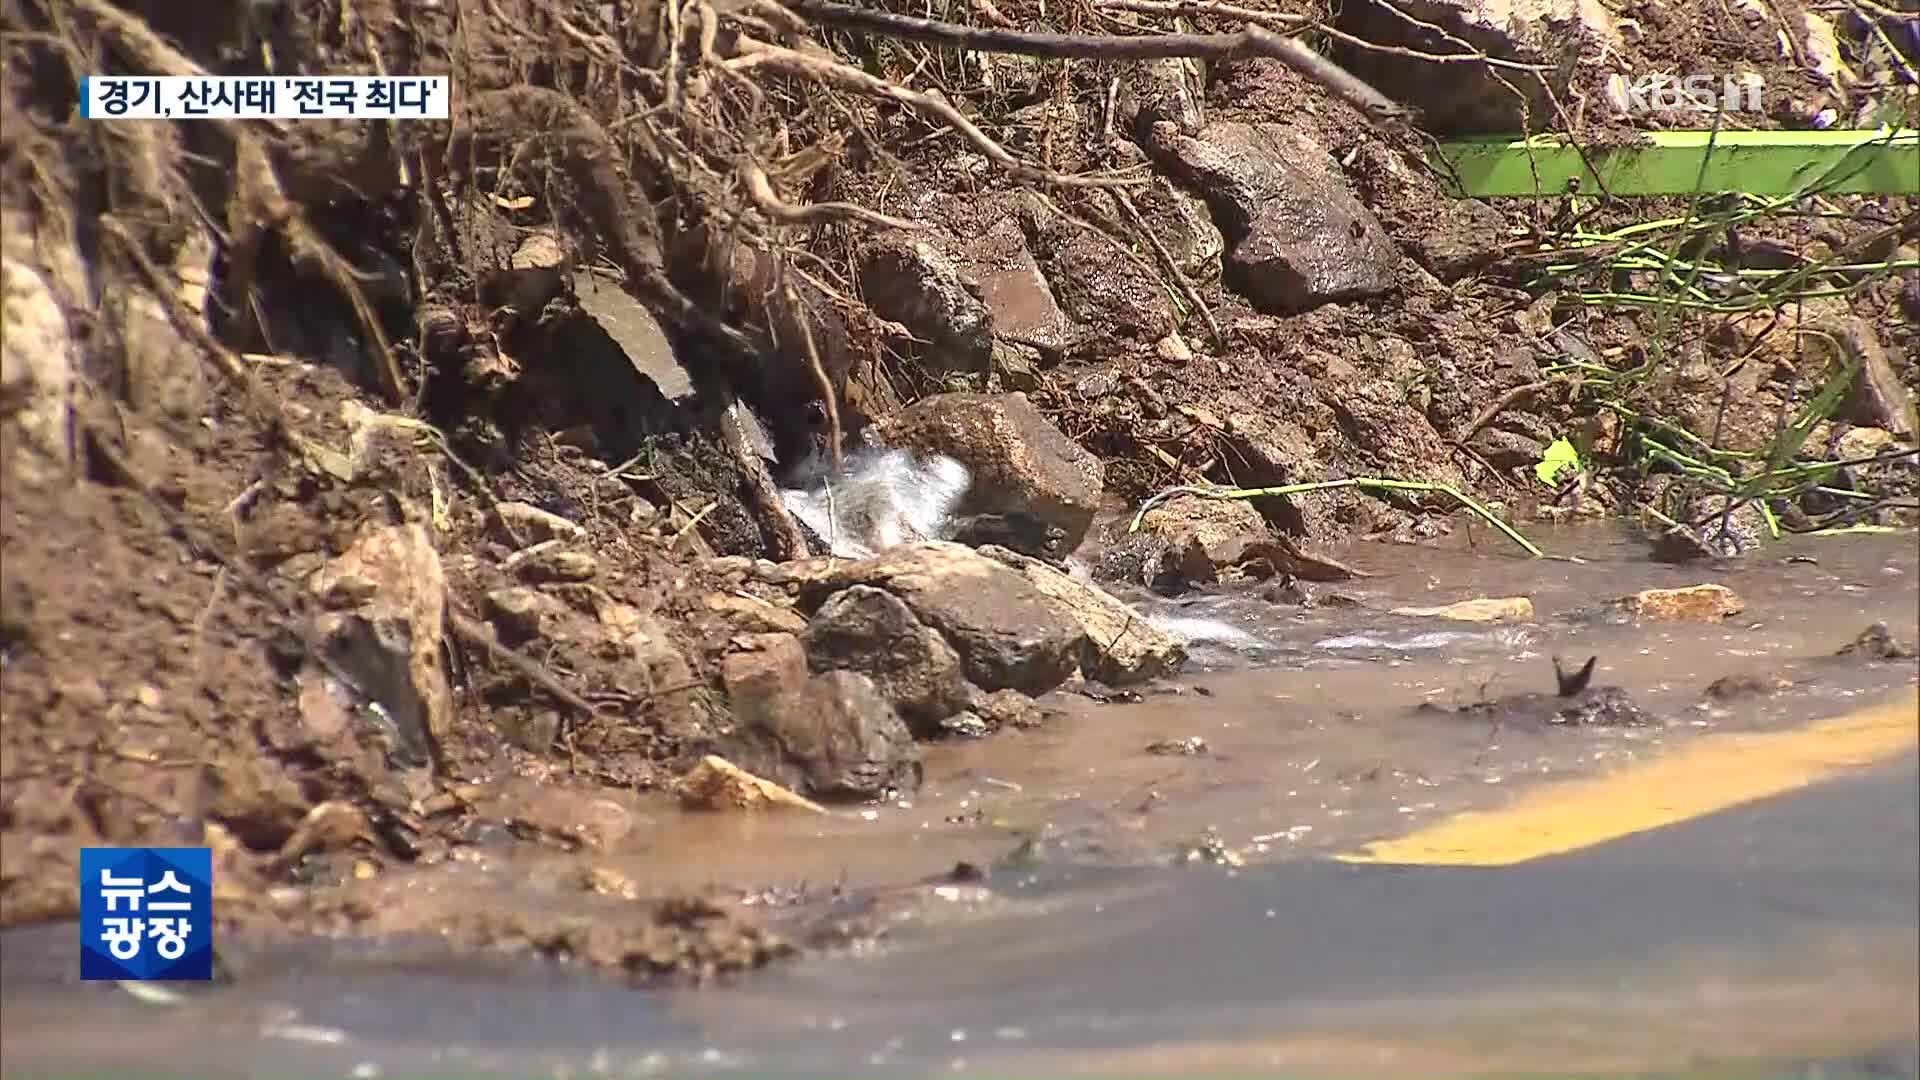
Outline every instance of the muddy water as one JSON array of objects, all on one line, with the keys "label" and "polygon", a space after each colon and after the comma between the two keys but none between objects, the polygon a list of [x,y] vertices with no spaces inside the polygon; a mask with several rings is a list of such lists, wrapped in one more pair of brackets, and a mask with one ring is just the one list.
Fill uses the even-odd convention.
[{"label": "muddy water", "polygon": [[[1503,549],[1360,547],[1342,557],[1377,576],[1321,589],[1321,605],[1303,611],[1242,593],[1143,605],[1202,634],[1189,674],[1135,702],[1062,698],[1063,715],[1044,729],[931,749],[925,788],[910,801],[817,817],[687,818],[664,806],[628,847],[587,857],[645,888],[720,882],[766,888],[757,898],[797,932],[843,919],[857,940],[723,991],[643,995],[566,972],[442,958],[430,945],[267,957],[251,985],[163,1010],[47,984],[17,959],[39,955],[57,973],[66,938],[10,939],[4,1014],[9,1062],[124,1064],[103,1048],[132,1032],[227,1031],[228,1039],[178,1041],[191,1075],[407,1075],[429,1069],[567,1075],[743,1070],[781,1074],[1000,1072],[1029,1064],[1051,1073],[1285,1067],[1353,1072],[1672,1067],[1697,1057],[1837,1058],[1910,1039],[1917,995],[1913,817],[1912,770],[1903,764],[1809,820],[1716,825],[1727,834],[1654,841],[1632,865],[1592,865],[1577,858],[1503,872],[1344,866],[1319,859],[1466,809],[1496,807],[1530,787],[1651,757],[1712,732],[1779,729],[1914,690],[1916,663],[1835,660],[1834,649],[1875,620],[1909,643],[1920,633],[1920,564],[1911,535],[1796,540],[1730,569],[1661,567],[1615,533],[1585,529],[1539,538],[1584,562],[1518,560]],[[1649,728],[1536,728],[1410,711],[1553,687],[1551,656],[1601,658],[1595,683],[1622,685],[1664,722]],[[580,857],[498,854],[466,861],[457,872],[395,878],[393,932],[430,924],[435,905],[571,902],[552,882],[578,875]],[[1596,613],[1613,596],[1709,580],[1733,587],[1747,610],[1721,624],[1625,624]],[[1820,842],[1789,846],[1788,864],[1706,869],[1706,853],[1792,828],[1847,839],[1864,862],[1828,865]],[[1482,596],[1529,596],[1538,616],[1525,625],[1481,626],[1385,613]],[[1789,689],[1715,705],[1702,692],[1717,677],[1744,672],[1792,683]],[[992,868],[987,881],[916,884],[961,862]],[[1198,739],[1203,754],[1148,753],[1151,744]]]}]

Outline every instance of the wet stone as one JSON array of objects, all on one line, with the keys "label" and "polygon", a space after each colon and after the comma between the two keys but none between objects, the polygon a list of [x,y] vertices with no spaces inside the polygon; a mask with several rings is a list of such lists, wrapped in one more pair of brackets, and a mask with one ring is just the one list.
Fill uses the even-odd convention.
[{"label": "wet stone", "polygon": [[935,737],[944,730],[940,722],[966,708],[969,688],[962,674],[961,658],[939,634],[919,621],[903,601],[880,589],[856,584],[830,597],[815,613],[801,637],[811,665],[815,671],[847,670],[865,673],[920,737]]}]

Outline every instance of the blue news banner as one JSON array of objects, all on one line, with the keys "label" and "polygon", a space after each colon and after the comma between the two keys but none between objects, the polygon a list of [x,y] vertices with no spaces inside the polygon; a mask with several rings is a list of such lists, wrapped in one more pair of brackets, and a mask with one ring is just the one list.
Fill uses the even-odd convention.
[{"label": "blue news banner", "polygon": [[82,980],[207,981],[212,978],[212,861],[210,848],[82,848],[80,865],[81,907],[80,967]]}]

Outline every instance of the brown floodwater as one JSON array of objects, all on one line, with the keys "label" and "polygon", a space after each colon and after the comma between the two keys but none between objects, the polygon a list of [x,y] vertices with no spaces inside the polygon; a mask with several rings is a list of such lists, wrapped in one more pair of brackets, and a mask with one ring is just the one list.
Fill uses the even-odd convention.
[{"label": "brown floodwater", "polygon": [[[1583,561],[1524,560],[1499,547],[1354,546],[1340,557],[1374,576],[1322,588],[1312,609],[1272,604],[1243,589],[1179,601],[1138,598],[1149,613],[1198,632],[1195,661],[1179,679],[1124,702],[1057,694],[1058,716],[1044,728],[928,747],[925,786],[910,799],[826,815],[688,815],[663,802],[634,804],[638,826],[613,847],[568,855],[503,846],[434,870],[386,876],[390,932],[424,930],[448,907],[573,905],[583,860],[650,891],[715,884],[745,888],[797,932],[843,914],[863,928],[846,944],[716,990],[642,994],[571,971],[377,945],[288,950],[247,986],[161,1009],[32,977],[17,960],[66,941],[13,935],[2,1011],[9,1067],[157,1062],[106,1053],[114,1040],[189,1028],[228,1036],[172,1040],[201,1075],[644,1075],[742,1071],[770,1075],[1155,1074],[1270,1069],[1341,1075],[1682,1068],[1698,1062],[1814,1060],[1904,1070],[1920,993],[1914,767],[1897,761],[1840,786],[1504,870],[1351,866],[1323,858],[1571,777],[1619,768],[1723,731],[1773,731],[1914,693],[1920,665],[1833,655],[1874,621],[1910,644],[1920,635],[1920,557],[1911,534],[1791,539],[1732,566],[1661,566],[1613,529],[1548,531],[1537,542]],[[1595,683],[1621,686],[1661,722],[1647,727],[1557,727],[1416,711],[1553,688],[1552,656],[1600,658]],[[1627,622],[1606,615],[1607,601],[1642,588],[1724,583],[1744,600],[1744,612],[1715,624]],[[1511,595],[1532,600],[1532,621],[1487,626],[1389,614],[1391,608]],[[1757,674],[1787,688],[1717,703],[1703,693],[1717,678]],[[962,862],[990,870],[985,882],[923,883]],[[1191,756],[1148,751],[1184,739],[1205,744]]]}]

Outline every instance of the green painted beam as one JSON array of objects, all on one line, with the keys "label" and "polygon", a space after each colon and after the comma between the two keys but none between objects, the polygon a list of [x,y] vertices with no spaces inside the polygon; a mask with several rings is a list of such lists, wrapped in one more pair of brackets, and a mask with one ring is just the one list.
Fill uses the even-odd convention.
[{"label": "green painted beam", "polygon": [[1499,136],[1441,141],[1436,165],[1445,175],[1449,162],[1459,183],[1455,196],[1482,197],[1611,193],[1621,197],[1740,192],[1762,197],[1790,196],[1814,188],[1831,193],[1920,195],[1920,131],[1648,131],[1649,145],[1581,148],[1561,136],[1541,136],[1528,140]]}]

